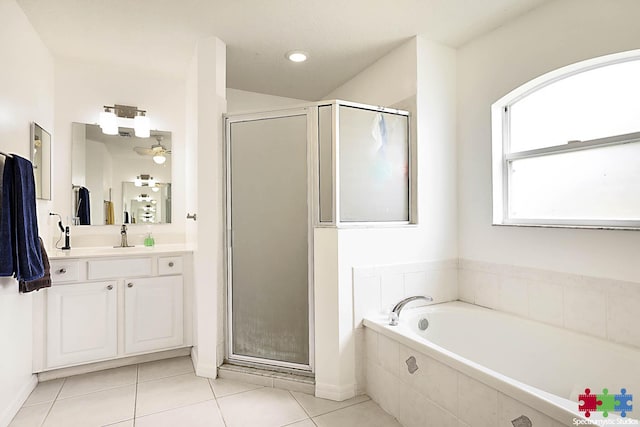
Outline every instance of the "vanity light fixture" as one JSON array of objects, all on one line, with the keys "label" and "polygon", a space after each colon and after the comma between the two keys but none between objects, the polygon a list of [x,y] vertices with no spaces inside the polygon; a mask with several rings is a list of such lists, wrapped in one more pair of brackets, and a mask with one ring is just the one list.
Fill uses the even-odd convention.
[{"label": "vanity light fixture", "polygon": [[306,61],[308,59],[309,55],[308,53],[300,50],[294,50],[286,53],[285,57],[290,61],[298,63]]},{"label": "vanity light fixture", "polygon": [[149,187],[153,188],[156,186],[156,182],[154,178],[148,174],[141,174],[134,179],[134,186],[139,187]]},{"label": "vanity light fixture", "polygon": [[120,105],[116,104],[113,106],[103,106],[104,110],[100,114],[100,126],[103,132],[104,133],[110,135],[118,135],[118,118],[133,119],[134,124],[133,125],[136,137],[142,138],[146,138],[150,137],[150,121],[146,114],[146,110],[141,110],[134,106]]}]

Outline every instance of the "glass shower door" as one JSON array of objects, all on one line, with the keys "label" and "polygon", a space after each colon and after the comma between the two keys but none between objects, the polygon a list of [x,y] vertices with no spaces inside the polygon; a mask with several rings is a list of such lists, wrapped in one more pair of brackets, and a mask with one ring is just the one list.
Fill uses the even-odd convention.
[{"label": "glass shower door", "polygon": [[306,110],[297,115],[243,119],[228,118],[227,176],[228,180],[228,224],[230,228],[229,265],[229,360],[253,362],[310,370],[309,309],[309,234],[307,124]]}]

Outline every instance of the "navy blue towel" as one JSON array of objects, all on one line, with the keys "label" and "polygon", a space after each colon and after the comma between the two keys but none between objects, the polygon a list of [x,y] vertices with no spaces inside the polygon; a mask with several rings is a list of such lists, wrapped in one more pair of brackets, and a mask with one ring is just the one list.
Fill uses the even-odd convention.
[{"label": "navy blue towel", "polygon": [[0,154],[0,276],[5,277],[12,276],[15,270],[14,255],[12,236],[12,214],[11,203],[13,195],[13,159]]},{"label": "navy blue towel", "polygon": [[19,281],[19,291],[22,293],[26,293],[39,290],[44,288],[51,287],[50,265],[48,257],[42,240],[40,237],[40,246],[42,257],[44,269],[44,276],[40,278],[33,281]]},{"label": "navy blue towel", "polygon": [[28,160],[13,154],[14,171],[13,176],[13,213],[14,231],[13,235],[14,257],[16,263],[15,276],[18,281],[32,281],[44,277],[44,268],[38,230],[34,176],[32,163]]},{"label": "navy blue towel", "polygon": [[78,206],[78,210],[77,215],[79,218],[80,225],[91,225],[90,214],[90,197],[89,190],[85,187],[80,187],[79,191]]}]

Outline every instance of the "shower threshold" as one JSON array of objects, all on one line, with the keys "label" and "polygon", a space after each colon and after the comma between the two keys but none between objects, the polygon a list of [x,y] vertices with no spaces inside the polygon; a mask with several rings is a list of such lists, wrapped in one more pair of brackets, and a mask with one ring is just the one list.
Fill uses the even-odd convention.
[{"label": "shower threshold", "polygon": [[315,394],[315,379],[313,373],[292,369],[261,365],[257,368],[257,364],[232,362],[225,360],[225,363],[218,368],[218,377],[220,378],[232,380],[269,387],[301,392],[313,395]]}]

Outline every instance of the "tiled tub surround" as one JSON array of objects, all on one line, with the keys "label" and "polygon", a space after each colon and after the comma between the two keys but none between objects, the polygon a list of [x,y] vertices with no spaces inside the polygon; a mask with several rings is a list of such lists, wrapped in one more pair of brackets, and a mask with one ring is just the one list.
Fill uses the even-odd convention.
[{"label": "tiled tub surround", "polygon": [[460,259],[458,279],[459,300],[502,311],[556,326],[591,335],[618,343],[640,347],[640,283],[623,281],[507,265]]},{"label": "tiled tub surround", "polygon": [[[619,388],[640,389],[640,379],[630,373],[640,372],[640,351],[592,337],[460,302],[404,310],[400,319],[401,325],[394,327],[388,326],[385,318],[365,319],[366,393],[406,427],[441,426],[469,426],[487,427],[521,425],[516,420],[520,417],[527,417],[535,427],[553,427],[574,425],[573,418],[582,418],[578,411],[577,396],[587,386],[599,391],[605,387],[618,392]],[[426,332],[419,331],[417,324],[422,317],[430,320]],[[610,425],[615,425],[617,414],[609,414]],[[593,413],[590,419],[603,419],[600,413]],[[607,359],[606,367],[598,368]],[[627,419],[635,416],[632,412]]]},{"label": "tiled tub surround", "polygon": [[[353,268],[353,328],[355,343],[356,390],[359,395],[365,392],[364,381],[365,370],[364,355],[364,336],[363,319],[368,316],[377,316],[383,313],[389,313],[394,305],[403,298],[416,295],[431,295],[436,302],[453,301],[458,298],[457,282],[458,278],[458,259],[447,260]],[[423,301],[418,301],[410,305],[415,306],[430,304]]]}]

